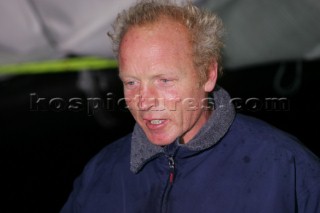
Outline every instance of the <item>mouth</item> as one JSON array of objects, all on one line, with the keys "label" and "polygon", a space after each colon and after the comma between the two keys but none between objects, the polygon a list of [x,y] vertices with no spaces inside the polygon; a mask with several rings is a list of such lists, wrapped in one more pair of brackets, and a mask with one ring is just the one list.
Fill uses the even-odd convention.
[{"label": "mouth", "polygon": [[150,123],[154,125],[156,125],[160,124],[164,122],[164,120],[151,120]]},{"label": "mouth", "polygon": [[164,119],[145,119],[146,126],[150,129],[153,130],[157,130],[162,128],[167,124],[168,120]]}]

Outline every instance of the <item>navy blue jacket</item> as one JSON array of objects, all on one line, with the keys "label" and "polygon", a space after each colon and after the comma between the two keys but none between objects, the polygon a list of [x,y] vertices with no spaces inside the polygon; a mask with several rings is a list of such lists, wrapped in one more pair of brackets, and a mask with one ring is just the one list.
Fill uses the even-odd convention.
[{"label": "navy blue jacket", "polygon": [[[165,148],[159,147],[155,149],[145,144],[137,148],[134,141],[140,133],[138,128],[131,134],[107,146],[88,163],[81,176],[76,179],[73,190],[60,213],[161,213],[165,212],[172,213],[299,213],[320,213],[320,164],[319,159],[307,149],[295,138],[260,120],[238,114],[233,117],[226,131],[210,146],[202,147],[198,145],[190,147],[175,142]],[[202,131],[196,137],[205,144],[212,139]],[[213,128],[209,120],[205,127],[209,132],[220,131],[217,127]],[[147,151],[148,155],[140,154]]]}]

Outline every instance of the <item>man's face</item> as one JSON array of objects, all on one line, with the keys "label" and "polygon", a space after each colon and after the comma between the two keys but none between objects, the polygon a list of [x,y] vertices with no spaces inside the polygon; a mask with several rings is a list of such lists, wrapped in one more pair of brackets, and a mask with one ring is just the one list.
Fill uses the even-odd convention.
[{"label": "man's face", "polygon": [[212,90],[214,86],[216,77],[216,70],[210,74],[212,78],[203,84],[199,85],[198,75],[193,63],[191,42],[186,27],[168,19],[164,19],[154,24],[143,26],[137,26],[130,28],[124,37],[120,45],[119,58],[119,73],[124,85],[124,93],[127,105],[134,118],[144,131],[149,140],[154,144],[163,146],[172,143],[177,138],[181,136],[182,142],[186,143],[191,140],[208,119],[210,111],[201,108],[206,106],[206,94]]}]

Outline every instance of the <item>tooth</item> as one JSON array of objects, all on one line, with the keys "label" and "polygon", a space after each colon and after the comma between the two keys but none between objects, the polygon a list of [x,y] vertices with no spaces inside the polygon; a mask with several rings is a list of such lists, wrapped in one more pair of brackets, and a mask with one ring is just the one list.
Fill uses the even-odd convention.
[{"label": "tooth", "polygon": [[158,124],[161,124],[162,122],[162,120],[151,120],[151,124],[156,124],[154,125]]}]

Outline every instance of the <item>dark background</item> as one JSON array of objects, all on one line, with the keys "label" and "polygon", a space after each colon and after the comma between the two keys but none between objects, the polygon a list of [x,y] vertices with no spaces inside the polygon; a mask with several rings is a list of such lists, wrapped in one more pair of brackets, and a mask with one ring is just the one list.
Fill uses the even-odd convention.
[{"label": "dark background", "polygon": [[[6,76],[0,79],[0,118],[1,140],[0,144],[1,188],[1,199],[0,212],[5,213],[9,212],[58,213],[72,189],[72,184],[90,158],[106,145],[130,132],[134,123],[130,115],[122,105],[116,108],[99,105],[100,110],[90,111],[86,106],[88,97],[100,97],[103,101],[112,96],[106,95],[112,93],[113,101],[122,97],[122,86],[117,77],[117,70],[108,70],[72,72],[49,74]],[[290,61],[243,68],[235,70],[225,70],[224,76],[219,80],[219,84],[229,91],[231,96],[247,100],[254,97],[261,101],[272,97],[279,98],[283,97],[288,100],[289,108],[272,110],[264,108],[263,101],[259,106],[244,105],[238,109],[239,112],[260,118],[296,136],[310,149],[320,157],[318,133],[319,129],[319,110],[320,104],[318,92],[318,88],[320,77],[320,60],[315,61],[302,61],[302,75],[297,75],[297,62]],[[78,104],[78,108],[70,108],[69,100],[75,97],[82,101],[82,105]],[[92,83],[88,86],[79,87],[79,83],[83,76]],[[277,83],[275,79],[279,70],[284,68],[285,72]],[[32,94],[36,94],[38,98],[46,98],[35,104]],[[60,107],[54,104],[63,103]],[[57,100],[49,104],[49,100]],[[273,84],[278,83],[278,87]]]}]

